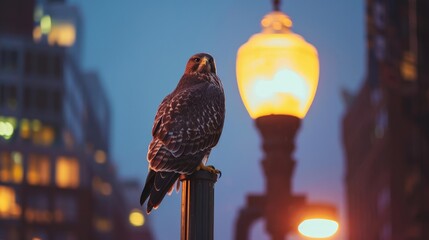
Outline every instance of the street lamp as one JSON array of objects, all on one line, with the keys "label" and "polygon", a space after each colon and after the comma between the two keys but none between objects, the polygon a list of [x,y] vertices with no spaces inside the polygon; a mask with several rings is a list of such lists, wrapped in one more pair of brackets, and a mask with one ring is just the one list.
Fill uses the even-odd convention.
[{"label": "street lamp", "polygon": [[[257,218],[264,218],[266,222],[266,230],[273,240],[282,240],[290,232],[297,232],[299,226],[305,236],[315,223],[320,226],[320,222],[303,220],[318,219],[305,214],[310,207],[305,196],[293,195],[291,191],[291,181],[295,165],[295,161],[292,157],[295,135],[312,102],[316,92],[319,74],[319,63],[317,55],[317,50],[300,36],[291,31],[292,22],[290,18],[279,10],[279,1],[274,1],[274,11],[266,15],[261,21],[262,32],[252,36],[249,41],[240,47],[237,54],[237,79],[239,91],[244,104],[250,116],[254,119],[263,140],[262,148],[265,154],[262,164],[266,180],[266,191],[264,195],[252,195],[248,196],[246,207],[240,211],[236,227],[236,240],[247,240],[248,229]],[[315,236],[313,233],[306,236]]]}]

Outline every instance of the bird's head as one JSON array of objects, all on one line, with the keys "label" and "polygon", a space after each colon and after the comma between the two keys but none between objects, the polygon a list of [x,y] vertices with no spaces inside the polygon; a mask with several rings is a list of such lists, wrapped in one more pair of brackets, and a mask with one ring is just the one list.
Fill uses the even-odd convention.
[{"label": "bird's head", "polygon": [[216,74],[216,67],[214,59],[212,56],[206,53],[199,53],[194,55],[188,60],[187,66],[186,64],[185,74],[208,73],[212,73]]}]

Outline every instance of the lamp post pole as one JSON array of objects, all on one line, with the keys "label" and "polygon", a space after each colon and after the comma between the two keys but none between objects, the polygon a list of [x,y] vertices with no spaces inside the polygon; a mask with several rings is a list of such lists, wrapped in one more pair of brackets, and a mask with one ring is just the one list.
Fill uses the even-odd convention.
[{"label": "lamp post pole", "polygon": [[241,210],[236,223],[236,227],[235,240],[247,240],[249,228],[257,219],[262,218],[266,220],[266,230],[273,240],[284,240],[287,236],[294,226],[295,211],[306,204],[305,196],[297,195],[293,195],[291,190],[292,180],[295,165],[295,161],[292,156],[295,146],[294,142],[296,133],[299,128],[301,120],[296,117],[288,115],[270,115],[257,118],[255,122],[263,140],[262,145],[264,156],[261,163],[263,168],[266,181],[265,194],[261,195],[248,195],[246,206]]},{"label": "lamp post pole", "polygon": [[271,236],[271,240],[284,240],[290,228],[290,222],[287,222],[290,218],[284,216],[292,216],[289,207],[293,200],[291,188],[292,177],[295,166],[295,161],[292,156],[295,147],[294,140],[296,133],[300,125],[300,119],[296,117],[285,115],[268,115],[256,119],[256,125],[260,132],[263,140],[262,147],[265,154],[262,164],[266,180],[265,207],[264,213],[266,222],[266,230]]}]

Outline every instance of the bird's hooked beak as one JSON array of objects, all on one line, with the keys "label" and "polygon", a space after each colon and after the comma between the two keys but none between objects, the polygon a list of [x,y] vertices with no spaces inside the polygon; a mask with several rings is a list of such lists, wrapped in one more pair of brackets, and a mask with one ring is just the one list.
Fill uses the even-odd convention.
[{"label": "bird's hooked beak", "polygon": [[209,62],[209,59],[207,57],[203,57],[201,60],[201,61],[198,67],[198,71],[201,72],[205,70],[206,72],[210,72],[211,68],[211,65],[207,62]]}]

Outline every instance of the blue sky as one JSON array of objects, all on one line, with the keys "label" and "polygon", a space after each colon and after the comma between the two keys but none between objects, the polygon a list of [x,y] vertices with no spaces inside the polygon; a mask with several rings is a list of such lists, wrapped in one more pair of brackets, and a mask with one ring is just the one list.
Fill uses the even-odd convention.
[{"label": "blue sky", "polygon": [[[222,170],[223,175],[216,185],[215,214],[215,239],[232,239],[234,222],[239,210],[244,204],[246,194],[263,192],[265,183],[260,166],[261,156],[259,135],[241,101],[236,84],[235,69],[236,51],[251,35],[260,31],[260,19],[271,10],[271,1],[220,0],[216,1],[185,0],[181,1],[143,1],[131,0],[115,1],[93,0],[69,0],[81,8],[83,19],[83,45],[82,64],[85,69],[93,69],[98,71],[110,100],[112,109],[112,134],[111,139],[112,155],[122,178],[139,178],[143,184],[147,171],[146,152],[151,136],[151,127],[156,110],[162,98],[174,88],[183,73],[187,59],[196,52],[208,52],[215,57],[219,76],[224,84],[227,102],[227,115],[224,132],[218,145],[212,153],[209,162]],[[295,154],[297,165],[293,182],[294,192],[306,193],[310,201],[322,201],[334,203],[339,207],[344,222],[344,159],[341,140],[341,119],[344,112],[340,91],[343,87],[356,91],[365,76],[365,54],[364,1],[324,0],[284,0],[281,10],[290,16],[294,24],[293,31],[301,35],[318,49],[320,62],[320,81],[314,102],[302,124],[296,140],[297,148]],[[180,228],[180,193],[165,198],[159,209],[153,212],[149,217],[158,239],[178,239]],[[252,239],[266,240],[263,222],[258,222],[251,231]],[[344,229],[336,239],[344,239]]]}]

